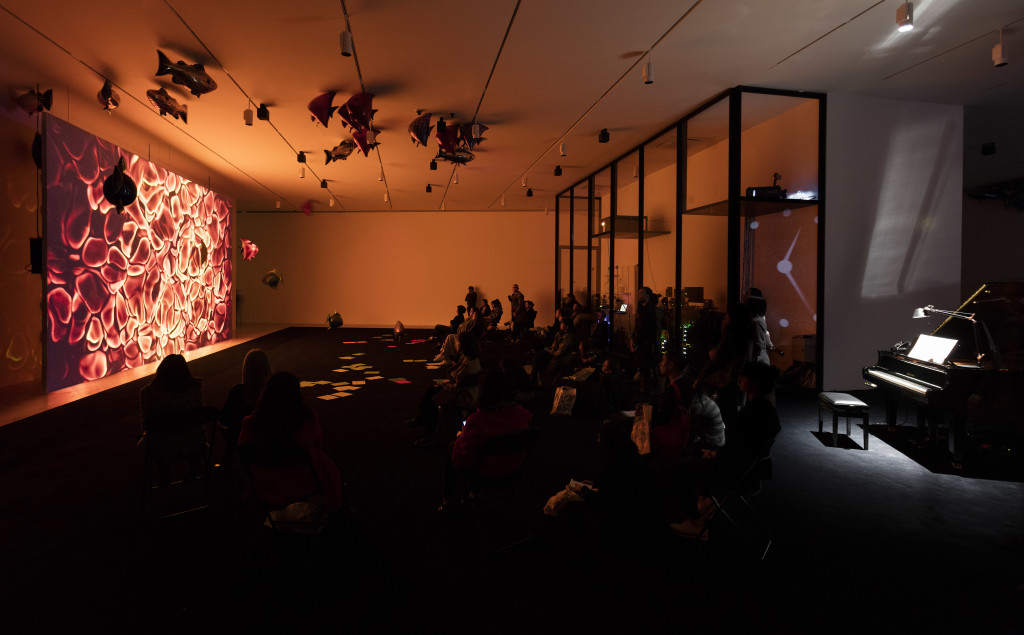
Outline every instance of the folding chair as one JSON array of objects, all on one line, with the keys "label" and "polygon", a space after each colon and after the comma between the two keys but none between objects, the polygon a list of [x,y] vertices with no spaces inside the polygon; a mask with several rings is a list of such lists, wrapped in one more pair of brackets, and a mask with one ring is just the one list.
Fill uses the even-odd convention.
[{"label": "folding chair", "polygon": [[[772,543],[772,537],[764,520],[756,511],[747,498],[761,493],[762,481],[772,477],[772,459],[770,451],[775,439],[772,439],[745,469],[740,476],[717,492],[712,492],[710,497],[716,512],[721,514],[759,555],[760,561],[765,559]],[[745,506],[757,527],[766,538],[766,543],[762,549],[758,547],[752,531],[746,530],[724,508],[736,499]],[[707,532],[707,523],[700,534]]]},{"label": "folding chair", "polygon": [[[487,457],[509,457],[524,453],[523,459],[515,470],[498,476],[479,476],[473,479],[472,488],[480,497],[480,504],[476,511],[475,518],[481,541],[492,555],[510,548],[523,544],[532,538],[526,510],[516,489],[522,478],[529,456],[539,437],[539,431],[534,427],[494,436],[485,443],[481,453],[485,461]],[[493,511],[496,518],[506,520],[510,517],[507,513],[514,502],[523,526],[523,530],[513,535],[512,539],[492,545],[484,526],[485,517]]]},{"label": "folding chair", "polygon": [[[210,443],[210,434],[208,430],[217,420],[219,410],[211,405],[159,414],[148,422],[142,437],[145,453],[142,486],[142,506],[146,507],[148,496],[157,490],[180,491],[186,489],[192,479],[204,479],[205,500],[202,504],[171,512],[155,515],[160,518],[168,518],[210,507],[211,502]],[[168,474],[168,482],[153,481],[152,474],[154,463]],[[173,469],[178,468],[183,464],[189,464],[180,479],[172,480],[169,473]],[[202,474],[195,474],[192,470],[197,460],[202,463]]]}]

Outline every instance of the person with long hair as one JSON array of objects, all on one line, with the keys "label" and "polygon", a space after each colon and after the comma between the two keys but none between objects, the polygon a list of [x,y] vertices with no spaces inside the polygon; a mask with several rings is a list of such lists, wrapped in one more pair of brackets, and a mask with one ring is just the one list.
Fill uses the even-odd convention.
[{"label": "person with long hair", "polygon": [[205,429],[197,426],[187,428],[169,429],[155,428],[151,425],[160,416],[203,406],[203,395],[202,380],[193,377],[183,356],[179,354],[170,354],[162,360],[157,369],[152,382],[140,390],[141,426],[146,439],[150,455],[157,465],[159,483],[164,486],[170,482],[170,461],[180,458],[190,458],[189,475],[194,474],[198,471],[201,453],[206,441]]},{"label": "person with long hair", "polygon": [[269,357],[265,351],[259,348],[248,351],[244,358],[242,368],[242,381],[232,387],[222,408],[219,419],[225,443],[224,454],[221,465],[229,469],[232,465],[243,418],[252,413],[267,382],[272,373]]},{"label": "person with long hair", "polygon": [[[294,374],[287,372],[278,372],[269,377],[252,414],[242,420],[238,443],[239,447],[248,443],[262,443],[299,446],[309,452],[317,478],[323,503],[328,510],[338,510],[342,504],[342,484],[339,469],[322,449],[322,431],[316,412],[303,403],[299,380]],[[287,477],[275,482],[270,489],[272,502],[291,502],[295,495],[310,491],[310,483],[301,473],[296,473],[295,478]],[[264,489],[260,493],[266,498],[268,490]]]}]

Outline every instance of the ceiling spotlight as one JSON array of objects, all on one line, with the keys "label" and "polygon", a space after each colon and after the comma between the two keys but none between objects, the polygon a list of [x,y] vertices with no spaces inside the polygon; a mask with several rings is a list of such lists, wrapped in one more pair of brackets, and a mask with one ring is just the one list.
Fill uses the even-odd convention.
[{"label": "ceiling spotlight", "polygon": [[638,166],[637,164],[634,164],[632,174],[633,178],[638,178],[639,175]]},{"label": "ceiling spotlight", "polygon": [[265,104],[261,103],[258,108],[256,112],[257,119],[264,121],[269,121],[270,117],[269,110]]},{"label": "ceiling spotlight", "polygon": [[642,72],[643,80],[643,84],[653,84],[653,78],[651,68],[651,63],[649,58],[648,61],[644,63]]},{"label": "ceiling spotlight", "polygon": [[532,188],[529,188],[527,191],[526,196],[529,197],[533,197],[533,192]]},{"label": "ceiling spotlight", "polygon": [[380,168],[378,174],[378,181],[383,181],[384,174],[382,168]]},{"label": "ceiling spotlight", "polygon": [[326,189],[328,186],[327,180],[326,179],[322,179],[320,183],[321,188]]},{"label": "ceiling spotlight", "polygon": [[471,134],[473,139],[479,139],[481,136],[481,129],[480,124],[474,122],[471,129]]},{"label": "ceiling spotlight", "polygon": [[430,193],[432,192],[432,188],[431,184],[427,184],[425,189],[426,193]]},{"label": "ceiling spotlight", "polygon": [[346,57],[351,57],[354,51],[353,47],[352,34],[348,31],[342,31],[340,35],[340,44],[341,54]]},{"label": "ceiling spotlight", "polygon": [[430,170],[435,171],[437,170],[437,164],[436,160],[431,160],[429,167]]},{"label": "ceiling spotlight", "polygon": [[457,185],[459,182],[459,180],[457,171],[453,173],[453,184]]},{"label": "ceiling spotlight", "polygon": [[389,195],[387,191],[385,191],[384,196],[384,202],[389,202]]},{"label": "ceiling spotlight", "polygon": [[306,163],[306,157],[303,151],[300,151],[297,155],[297,161],[300,163]]},{"label": "ceiling spotlight", "polygon": [[329,206],[333,207],[334,205],[335,200],[333,196],[329,198]]},{"label": "ceiling spotlight", "polygon": [[243,119],[246,126],[252,126],[254,121],[254,111],[250,108],[243,110]]},{"label": "ceiling spotlight", "polygon": [[301,164],[300,167],[300,172],[299,174],[300,178],[305,178],[306,171],[306,167],[305,164]]},{"label": "ceiling spotlight", "polygon": [[999,31],[999,42],[992,48],[992,59],[994,67],[1000,67],[1008,64],[1008,57],[1007,50],[1003,42],[1003,32],[1001,28]]},{"label": "ceiling spotlight", "polygon": [[598,139],[599,143],[608,143],[610,139],[610,135],[607,129],[602,129],[599,133]]},{"label": "ceiling spotlight", "polygon": [[375,143],[375,133],[372,128],[367,130],[366,135],[366,140],[367,144],[372,148]]},{"label": "ceiling spotlight", "polygon": [[554,169],[554,176],[558,177],[562,175],[562,169],[559,164]]},{"label": "ceiling spotlight", "polygon": [[560,145],[559,150],[560,156],[567,156],[567,145],[564,141]]},{"label": "ceiling spotlight", "polygon": [[501,206],[503,206],[503,208],[506,204],[506,199],[504,195],[501,198]]},{"label": "ceiling spotlight", "polygon": [[278,200],[276,202],[276,208],[279,209],[281,208],[281,202],[282,201]]},{"label": "ceiling spotlight", "polygon": [[445,211],[446,207],[445,208],[445,204],[442,200],[440,207],[441,211]]},{"label": "ceiling spotlight", "polygon": [[528,182],[527,177],[524,176],[522,180],[522,187],[527,187]]},{"label": "ceiling spotlight", "polygon": [[897,8],[897,16],[898,30],[901,32],[906,32],[911,30],[914,28],[913,21],[913,4],[910,2],[905,2]]}]

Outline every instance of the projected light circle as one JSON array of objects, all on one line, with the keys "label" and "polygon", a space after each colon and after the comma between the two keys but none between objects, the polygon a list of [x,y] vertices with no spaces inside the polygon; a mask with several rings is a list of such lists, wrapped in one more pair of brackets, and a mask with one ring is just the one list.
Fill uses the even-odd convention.
[{"label": "projected light circle", "polygon": [[[230,200],[55,118],[47,116],[47,277],[46,284],[47,390],[54,390],[159,360],[169,354],[193,350],[231,337],[232,236]],[[120,155],[129,163],[126,171],[138,185],[138,198],[120,214],[103,196],[103,184]]]}]

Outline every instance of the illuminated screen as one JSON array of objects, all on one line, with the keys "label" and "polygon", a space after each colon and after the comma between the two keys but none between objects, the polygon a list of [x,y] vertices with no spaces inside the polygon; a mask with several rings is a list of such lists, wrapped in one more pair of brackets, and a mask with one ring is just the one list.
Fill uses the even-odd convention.
[{"label": "illuminated screen", "polygon": [[[232,201],[54,117],[47,116],[45,134],[45,195],[47,259],[46,298],[46,379],[48,392],[162,359],[169,354],[192,350],[231,338],[232,282]],[[120,156],[128,163],[127,173],[137,184],[138,198],[120,213],[103,197],[103,182],[111,173]]]}]

